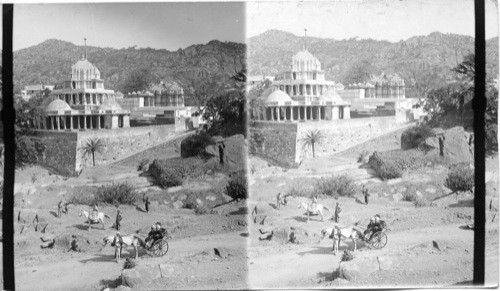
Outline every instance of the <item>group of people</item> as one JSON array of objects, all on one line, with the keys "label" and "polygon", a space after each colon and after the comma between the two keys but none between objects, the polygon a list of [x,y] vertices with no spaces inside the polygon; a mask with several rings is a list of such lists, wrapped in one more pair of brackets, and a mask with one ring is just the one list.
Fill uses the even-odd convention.
[{"label": "group of people", "polygon": [[376,232],[381,231],[385,228],[386,225],[384,221],[380,219],[380,217],[378,214],[371,218],[370,217],[370,222],[367,227],[368,228],[364,231],[365,239],[366,240],[371,240],[373,236]]}]

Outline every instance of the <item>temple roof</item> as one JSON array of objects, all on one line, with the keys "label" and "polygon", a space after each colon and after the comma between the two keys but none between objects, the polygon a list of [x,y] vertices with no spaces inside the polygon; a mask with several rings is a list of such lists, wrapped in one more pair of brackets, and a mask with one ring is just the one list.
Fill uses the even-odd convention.
[{"label": "temple roof", "polygon": [[270,94],[266,99],[265,102],[291,102],[292,100],[288,94],[280,90],[276,90]]},{"label": "temple roof", "polygon": [[68,111],[72,110],[70,106],[64,101],[60,99],[54,99],[45,109],[45,111],[49,112],[50,111]]},{"label": "temple roof", "polygon": [[109,99],[105,99],[101,104],[98,109],[100,110],[104,110],[121,111],[122,109],[122,108],[115,100],[108,98]]},{"label": "temple roof", "polygon": [[330,90],[326,90],[322,96],[320,97],[320,101],[328,102],[332,102],[338,104],[344,103],[343,99],[340,96],[337,92],[336,90],[328,89]]}]

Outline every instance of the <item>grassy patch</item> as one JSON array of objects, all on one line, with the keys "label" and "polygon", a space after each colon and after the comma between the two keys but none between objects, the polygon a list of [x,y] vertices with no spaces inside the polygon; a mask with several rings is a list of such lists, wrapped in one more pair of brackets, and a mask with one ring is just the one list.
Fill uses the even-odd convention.
[{"label": "grassy patch", "polygon": [[77,205],[77,204],[82,205],[107,204],[117,205],[126,204],[134,204],[138,197],[132,186],[126,183],[116,184],[104,185],[94,190],[89,190],[87,186],[85,191],[74,191],[72,195],[68,198],[68,202]]},{"label": "grassy patch", "polygon": [[378,177],[384,180],[398,178],[402,176],[403,172],[411,170],[417,170],[422,168],[429,164],[431,165],[441,164],[445,162],[437,155],[427,155],[422,151],[415,149],[409,150],[398,150],[383,152],[375,152],[370,156],[369,163],[373,170],[374,169]]},{"label": "grassy patch", "polygon": [[215,157],[207,160],[199,157],[191,157],[189,158],[180,158],[164,160],[155,160],[149,167],[148,171],[155,180],[157,184],[163,187],[173,187],[181,185],[184,180],[189,179],[196,179],[208,175],[212,175],[219,172],[226,172],[225,167],[219,163],[219,162]]},{"label": "grassy patch", "polygon": [[452,168],[449,173],[445,181],[445,186],[455,192],[460,191],[472,191],[474,186],[474,170],[467,165],[459,165]]},{"label": "grassy patch", "polygon": [[248,198],[248,181],[245,174],[245,171],[239,171],[231,174],[230,179],[226,188],[225,194],[237,201],[240,200],[244,200]]},{"label": "grassy patch", "polygon": [[317,181],[314,187],[314,191],[316,194],[320,194],[332,197],[337,197],[341,196],[346,197],[353,197],[359,189],[355,184],[353,179],[349,176],[345,175],[341,175],[339,176],[334,176],[326,178],[322,178]]}]

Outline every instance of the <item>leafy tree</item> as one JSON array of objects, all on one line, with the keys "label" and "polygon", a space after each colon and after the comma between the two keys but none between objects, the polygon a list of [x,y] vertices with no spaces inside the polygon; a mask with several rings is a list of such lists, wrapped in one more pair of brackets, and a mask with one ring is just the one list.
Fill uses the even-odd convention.
[{"label": "leafy tree", "polygon": [[309,130],[301,140],[304,144],[305,146],[309,146],[312,148],[313,158],[315,157],[315,145],[317,144],[321,144],[323,141],[325,137],[324,136],[320,130]]},{"label": "leafy tree", "polygon": [[82,148],[84,156],[92,156],[93,166],[95,166],[95,153],[102,153],[104,149],[105,146],[101,139],[97,138],[89,138]]},{"label": "leafy tree", "polygon": [[343,80],[346,84],[351,84],[356,83],[365,82],[369,80],[371,75],[373,75],[376,71],[376,70],[372,63],[372,59],[363,59],[354,63],[350,66],[348,68],[344,74]]},{"label": "leafy tree", "polygon": [[243,70],[231,78],[232,81],[223,93],[210,98],[206,102],[203,114],[203,118],[207,120],[212,134],[221,134],[226,135],[239,133],[246,134],[245,127],[246,129],[246,101],[244,88],[246,83],[246,75]]},{"label": "leafy tree", "polygon": [[123,93],[128,93],[146,90],[150,85],[150,84],[158,81],[151,72],[149,68],[138,68],[130,72],[125,79],[120,89]]},{"label": "leafy tree", "polygon": [[16,167],[23,167],[29,164],[35,163],[38,159],[39,155],[43,152],[44,148],[43,144],[35,137],[35,127],[38,122],[44,122],[45,114],[40,105],[43,100],[43,94],[39,94],[26,101],[22,99],[18,99],[14,104],[14,108],[16,113],[16,117],[14,125],[15,133],[15,143],[16,147],[15,151]]}]

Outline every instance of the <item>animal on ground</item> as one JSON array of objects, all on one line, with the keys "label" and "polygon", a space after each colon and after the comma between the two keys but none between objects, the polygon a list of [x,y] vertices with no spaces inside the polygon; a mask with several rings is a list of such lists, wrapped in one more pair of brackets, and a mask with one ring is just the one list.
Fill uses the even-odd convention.
[{"label": "animal on ground", "polygon": [[[136,260],[138,257],[138,246],[144,247],[145,249],[146,245],[144,241],[139,235],[135,234],[129,234],[127,235],[121,236],[122,238],[122,243],[127,246],[131,246],[133,247],[135,251],[135,255],[134,256]],[[103,238],[104,246],[105,246],[109,243],[111,245],[115,237],[115,235],[110,235],[112,236],[107,236]],[[122,247],[118,245],[120,244],[116,242],[115,247],[115,248],[120,250],[117,253],[117,260],[121,258],[121,253]]]},{"label": "animal on ground", "polygon": [[91,224],[93,224],[102,223],[103,229],[105,228],[104,225],[104,219],[106,218],[111,219],[111,217],[109,215],[105,214],[102,212],[98,212],[96,216],[97,217],[91,217],[91,216],[88,211],[84,210],[81,210],[79,216],[85,216],[89,225],[88,231],[89,230],[90,232]]},{"label": "animal on ground", "polygon": [[345,239],[350,238],[353,243],[353,252],[356,251],[356,240],[359,238],[363,238],[363,230],[359,227],[357,222],[354,225],[346,227],[341,228],[337,225],[331,228],[326,228],[321,231],[321,236],[322,240],[327,235],[333,239],[333,243],[332,252],[335,256],[338,251],[341,239],[343,238]]},{"label": "animal on ground", "polygon": [[309,221],[309,216],[314,215],[320,215],[321,217],[321,221],[323,221],[323,211],[325,210],[330,211],[328,207],[321,205],[323,204],[302,203],[298,205],[298,208],[304,208],[306,212],[307,217],[307,221]]}]

